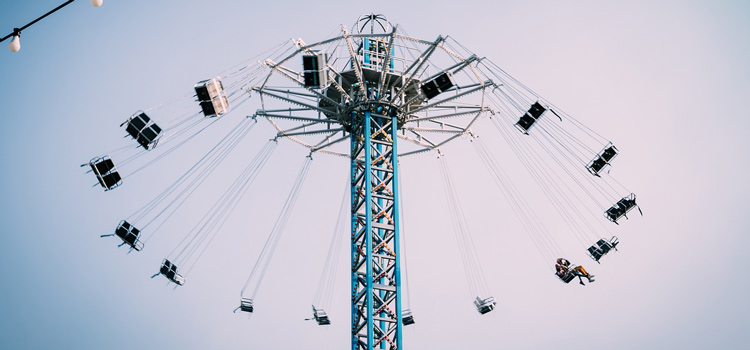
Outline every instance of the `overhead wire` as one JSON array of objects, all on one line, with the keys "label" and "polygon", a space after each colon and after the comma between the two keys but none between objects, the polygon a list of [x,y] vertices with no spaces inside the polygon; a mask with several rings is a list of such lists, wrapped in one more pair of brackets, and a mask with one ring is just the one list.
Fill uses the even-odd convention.
[{"label": "overhead wire", "polygon": [[[195,234],[194,237],[198,240],[191,240],[186,247],[190,246],[190,249],[182,249],[187,251],[184,260],[187,261],[199,250],[198,256],[188,267],[188,274],[192,268],[200,259],[207,248],[221,230],[227,220],[234,211],[252,183],[270,158],[277,145],[276,140],[270,140],[267,146],[261,154],[258,161],[251,162],[226,191],[217,201],[207,214],[202,220],[203,224],[199,224],[194,227]],[[179,259],[179,255],[175,259]]]},{"label": "overhead wire", "polygon": [[504,83],[510,82],[514,84],[506,84],[509,89],[513,89],[513,85],[517,86],[526,91],[537,99],[542,100],[551,107],[559,114],[564,115],[566,120],[569,120],[590,137],[595,140],[599,140],[599,144],[608,140],[563,110],[546,100],[543,100],[541,96],[501,68],[497,64],[486,58],[485,58],[480,61],[496,79]]},{"label": "overhead wire", "polygon": [[[178,139],[202,122],[206,118],[199,118],[202,113],[201,111],[195,112],[195,104],[182,107],[182,112],[175,113],[175,117],[162,123],[158,117],[151,116],[151,120],[161,127],[161,136],[158,140],[158,145],[163,145],[174,139]],[[255,69],[249,71],[248,75],[236,82],[229,82],[228,87],[224,92],[234,109],[240,106],[249,99],[249,95],[244,93],[237,98],[231,99],[234,95],[242,91],[238,89],[233,89],[238,85],[247,84],[249,80],[256,79],[263,70],[259,64],[255,64]],[[146,109],[143,113],[150,113],[164,108],[188,97],[195,96],[194,93],[187,93],[160,104]],[[142,148],[135,153],[129,156],[123,161],[117,162],[120,169],[150,152],[145,152]],[[130,148],[135,149],[139,148],[137,145],[133,147],[125,146],[114,150],[109,153],[119,153]],[[184,144],[186,140],[182,140],[178,145],[163,153],[160,159],[170,153],[176,148]],[[154,159],[145,165],[138,168],[135,173],[154,163]],[[188,141],[206,128],[204,127],[195,134],[190,135],[187,139]],[[217,118],[208,125],[213,124]],[[158,148],[154,147],[154,149],[162,149],[163,147]],[[134,174],[129,173],[126,177]],[[241,69],[237,72],[240,72],[245,69]],[[247,65],[245,68],[252,67]]]},{"label": "overhead wire", "polygon": [[469,229],[467,225],[465,217],[445,156],[438,157],[440,167],[441,177],[452,221],[464,267],[472,299],[481,295],[488,295],[489,293],[485,276],[478,258],[478,254]]},{"label": "overhead wire", "polygon": [[[218,121],[217,118],[210,123],[205,126],[199,130],[194,134],[183,140],[179,143],[173,146],[160,154],[146,163],[137,168],[124,177],[129,177],[137,173],[159,161],[179,148],[188,142]],[[200,121],[196,123],[193,125],[197,125]],[[125,165],[129,162],[124,162]]]},{"label": "overhead wire", "polygon": [[[588,145],[573,136],[570,132],[554,121],[550,121],[549,118],[543,118],[537,121],[539,123],[539,127],[550,135],[557,142],[568,151],[571,155],[575,156],[580,163],[585,166],[592,156],[596,154],[596,151]],[[559,133],[559,136],[555,136],[552,131],[548,130],[547,126]],[[562,142],[564,137],[569,143]]]},{"label": "overhead wire", "polygon": [[293,186],[270,233],[246,282],[241,291],[241,295],[243,298],[248,288],[252,288],[249,298],[254,299],[261,285],[279,242],[283,234],[297,200],[299,193],[306,178],[313,158],[308,156],[305,160],[301,168]]},{"label": "overhead wire", "polygon": [[[572,178],[574,178],[575,182],[580,186],[599,207],[603,212],[609,206],[603,206],[587,189],[574,175],[570,173],[544,145],[542,146],[548,153],[565,172]],[[611,194],[607,193],[598,182],[594,181],[588,172],[581,170],[580,172],[586,180],[596,188],[604,197],[611,197]],[[592,217],[597,217],[597,215],[593,212],[573,190],[568,187],[568,189],[572,195],[576,198],[583,208],[587,210]],[[583,217],[579,211],[574,212],[579,216],[580,220],[585,223],[594,234],[593,238],[599,238],[596,234],[597,231],[590,225],[590,221]],[[609,229],[605,226],[601,220],[595,220],[605,231],[609,232]]]},{"label": "overhead wire", "polygon": [[551,174],[541,167],[542,162],[538,159],[538,155],[534,153],[532,149],[526,149],[519,144],[513,137],[497,120],[497,118],[490,118],[491,122],[499,132],[502,137],[510,147],[535,181],[540,187],[545,195],[552,204],[554,208],[560,215],[566,224],[575,235],[581,245],[586,246],[586,239],[584,235],[584,231],[568,212],[567,206],[563,205],[562,199],[557,197],[565,197],[557,194],[561,190],[554,186],[555,182],[552,179]]},{"label": "overhead wire", "polygon": [[[542,149],[559,167],[564,173],[568,175],[570,179],[578,185],[592,201],[597,205],[603,210],[604,208],[597,198],[591,193],[588,188],[581,183],[581,180],[576,177],[555,155],[552,151],[550,151],[545,143],[541,142],[536,133],[534,133],[531,137]],[[571,194],[583,205],[586,205],[570,187],[567,187]],[[567,182],[563,181],[558,182],[566,185],[564,186],[568,186]],[[542,137],[546,137],[545,133],[541,133]],[[589,180],[591,179],[587,176],[583,178]]]},{"label": "overhead wire", "polygon": [[345,221],[348,216],[347,208],[349,183],[345,181],[345,185],[341,202],[332,234],[324,265],[313,300],[313,304],[321,308],[325,308],[329,306],[331,301],[340,258],[341,245],[342,238],[348,238],[346,234],[346,230],[341,231],[342,221]]},{"label": "overhead wire", "polygon": [[[165,222],[184,202],[197,187],[218,164],[217,160],[219,161],[249,132],[256,123],[253,119],[251,123],[246,122],[250,119],[243,119],[221,140],[191,167],[162,192],[149,202],[128,217],[127,221],[136,222],[142,220],[165,200],[182,187],[182,190],[141,228],[143,230],[171,208],[176,203],[182,198],[185,198],[164,221]],[[153,234],[146,239],[152,238]]]},{"label": "overhead wire", "polygon": [[[246,124],[236,132],[225,142],[209,157],[201,162],[200,166],[196,168],[190,168],[192,173],[190,176],[180,179],[176,186],[169,189],[170,194],[177,190],[178,186],[184,185],[181,191],[175,196],[170,201],[157,215],[147,222],[144,228],[157,220],[159,216],[171,209],[171,211],[158,225],[154,230],[155,234],[177,211],[211,174],[217,169],[219,165],[239,143],[255,124]],[[193,178],[188,182],[189,177]],[[258,153],[263,153],[263,149]]]},{"label": "overhead wire", "polygon": [[[194,113],[194,114],[180,122],[179,122],[175,128],[167,129],[163,129],[161,133],[166,133],[173,130],[171,134],[162,136],[159,140],[157,144],[162,146],[172,140],[177,139],[191,130],[204,121],[204,118],[196,119],[201,113]],[[137,145],[131,148],[138,151],[122,161],[118,162],[119,168],[123,168],[132,162],[142,157],[147,154],[152,154],[153,150],[160,150],[164,147],[154,147],[148,150],[145,149]],[[195,133],[182,140],[179,144],[170,148],[166,151],[157,156],[157,160],[162,158],[195,137],[218,120],[218,118],[213,120],[206,126],[200,129]],[[136,173],[153,164],[156,160],[152,159],[145,164],[133,171],[122,177],[126,178]],[[183,125],[187,123],[187,127]]]},{"label": "overhead wire", "polygon": [[536,214],[535,210],[529,205],[524,196],[513,183],[510,178],[490,151],[484,142],[479,136],[472,140],[472,144],[479,155],[484,165],[492,176],[493,180],[510,205],[534,245],[545,262],[553,261],[556,257],[564,256],[560,247],[543,223]]},{"label": "overhead wire", "polygon": [[[584,175],[581,177],[585,180],[607,200],[612,195],[599,183],[603,181],[594,181],[596,178],[586,171],[585,167],[577,166],[579,165],[568,157],[568,155],[559,148],[558,144],[552,142],[550,135],[542,130],[543,132],[539,133],[547,142],[551,146],[556,150],[558,155],[560,155],[571,164],[572,164],[578,175]],[[605,206],[601,204],[600,199],[595,197],[581,181],[566,167],[562,163],[544,143],[535,134],[533,137],[538,143],[559,166],[580,186],[592,200],[595,203],[604,211]]]},{"label": "overhead wire", "polygon": [[396,257],[404,262],[401,268],[404,277],[402,285],[405,292],[405,302],[402,308],[405,309],[410,309],[411,307],[409,276],[408,260],[406,232],[407,232],[404,210],[405,204],[403,199],[404,197],[404,187],[401,180],[401,175],[403,172],[403,165],[399,163],[398,166],[401,170],[398,173],[397,179],[398,183],[399,219],[399,233],[401,242],[400,257]]},{"label": "overhead wire", "polygon": [[[554,207],[563,217],[568,225],[577,235],[581,244],[587,247],[587,242],[593,237],[599,237],[597,230],[592,227],[590,222],[577,211],[566,209],[573,205],[568,195],[563,193],[563,189],[558,186],[545,186],[540,179],[545,178],[551,183],[562,183],[572,196],[583,203],[574,191],[568,187],[568,181],[554,181],[551,173],[539,165],[547,165],[537,154],[534,161],[522,161],[531,172],[532,167],[539,168],[532,176],[544,189],[545,193],[552,202]],[[564,166],[550,148],[550,146],[567,161],[574,166],[578,163],[570,158],[571,154],[578,158],[580,163],[585,164],[580,155],[575,154],[569,147],[567,152],[560,147],[568,147],[551,133],[551,129],[544,127],[551,125],[560,130],[564,130],[555,123],[542,120],[539,126],[540,133],[527,133],[534,139],[553,161],[558,164],[569,177],[575,183],[583,190],[602,211],[606,208],[599,199],[595,197],[576,175],[570,172],[568,168]],[[516,103],[501,89],[495,89],[494,94],[497,98],[490,95],[490,101],[505,110],[504,115],[513,116],[514,114],[504,107],[506,101]],[[598,191],[601,196],[607,199],[611,199],[611,194],[603,188],[601,184],[594,181],[588,174],[584,174],[585,181],[593,185],[594,189]],[[533,152],[520,151],[521,148],[513,148],[519,157],[531,157]],[[491,118],[498,130],[503,131],[496,118]],[[586,173],[585,166],[576,166],[579,170],[575,173]],[[576,139],[567,132],[566,136],[570,139]],[[572,220],[571,214],[577,216],[577,220]],[[579,141],[577,148],[585,144]],[[510,137],[505,137],[506,141],[511,141]],[[598,225],[602,225],[601,221],[597,221]],[[524,114],[523,109],[519,114]],[[584,206],[590,212],[588,206]],[[526,156],[521,155],[528,152]],[[542,142],[542,138],[547,142]],[[563,201],[567,205],[562,205]]]},{"label": "overhead wire", "polygon": [[235,127],[201,158],[190,168],[151,201],[146,205],[135,212],[129,217],[135,220],[139,220],[158,205],[163,198],[169,195],[177,189],[183,183],[206,164],[210,163],[210,160],[226,145],[227,141],[235,138],[242,125],[242,121]]}]

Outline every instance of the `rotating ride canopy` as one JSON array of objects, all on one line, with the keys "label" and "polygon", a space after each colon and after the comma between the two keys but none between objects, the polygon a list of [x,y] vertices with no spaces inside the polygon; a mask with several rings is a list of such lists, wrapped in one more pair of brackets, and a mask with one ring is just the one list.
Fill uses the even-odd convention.
[{"label": "rotating ride canopy", "polygon": [[[277,136],[287,138],[303,145],[313,151],[349,157],[351,150],[344,146],[352,133],[356,133],[366,110],[385,119],[396,117],[397,138],[407,142],[399,151],[400,156],[433,150],[467,133],[480,114],[489,110],[485,105],[485,95],[493,85],[492,81],[482,77],[477,69],[478,57],[456,52],[445,46],[447,38],[440,36],[432,42],[405,36],[378,14],[361,17],[353,34],[344,25],[339,36],[308,45],[300,39],[295,41],[294,53],[277,60],[267,59],[261,63],[270,71],[263,81],[247,90],[259,94],[262,106],[255,115],[268,119],[278,132]],[[374,30],[370,33],[362,32],[363,27]]]},{"label": "rotating ride canopy", "polygon": [[[430,41],[407,36],[382,15],[361,15],[351,31],[344,25],[335,37],[307,45],[301,38],[279,46],[275,54],[256,62],[237,66],[228,74],[197,82],[195,89],[199,110],[163,129],[144,111],[135,112],[123,125],[143,150],[127,159],[128,163],[179,135],[185,139],[165,152],[167,154],[192,138],[190,130],[212,121],[192,135],[198,134],[257,94],[261,108],[240,124],[180,179],[143,208],[119,224],[114,234],[135,251],[143,249],[142,234],[151,222],[164,223],[261,118],[267,120],[277,132],[214,207],[162,263],[159,272],[176,285],[184,285],[186,273],[178,274],[175,262],[195,264],[272,153],[278,139],[289,139],[315,152],[350,158],[351,345],[353,349],[402,349],[402,326],[415,323],[411,309],[402,310],[399,166],[400,157],[437,150],[460,137],[469,138],[545,259],[562,256],[550,235],[472,129],[479,117],[488,116],[543,189],[572,230],[584,241],[595,242],[586,253],[596,261],[617,248],[618,238],[603,239],[582,215],[573,215],[575,204],[563,187],[549,188],[550,165],[520,148],[530,136],[571,177],[586,174],[587,179],[572,181],[581,186],[589,182],[597,191],[586,192],[604,213],[605,218],[615,223],[637,205],[633,193],[598,183],[619,151],[614,145],[520,83],[488,59],[478,57],[451,38],[440,36]],[[477,311],[482,315],[495,309],[496,299],[489,294],[447,165],[441,161],[441,172],[464,263]],[[309,156],[243,290],[238,310],[252,313],[257,305],[253,299],[309,170]],[[88,164],[106,192],[122,185],[122,175],[108,154],[93,158]],[[313,305],[313,319],[321,326],[332,322],[322,307]],[[557,121],[569,120],[573,130],[563,128]],[[160,206],[167,206],[155,215],[149,213]],[[569,170],[564,163],[571,163],[577,170]],[[252,285],[252,295],[243,294]],[[154,161],[134,170],[139,171]]]}]

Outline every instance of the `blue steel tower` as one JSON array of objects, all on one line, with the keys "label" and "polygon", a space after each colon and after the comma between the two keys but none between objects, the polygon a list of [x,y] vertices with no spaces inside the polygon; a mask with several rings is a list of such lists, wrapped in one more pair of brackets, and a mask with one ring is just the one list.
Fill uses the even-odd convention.
[{"label": "blue steel tower", "polygon": [[[397,142],[398,119],[393,106],[374,99],[364,99],[363,104],[352,111],[351,158],[351,269],[352,349],[401,349],[402,330],[399,237],[398,173]],[[373,96],[377,95],[378,90],[371,90]]]},{"label": "blue steel tower", "polygon": [[[362,38],[361,61],[353,60],[353,70],[362,83],[352,84],[351,138],[351,279],[352,349],[402,349],[402,320],[399,240],[398,169],[397,134],[399,122],[398,106],[392,103],[390,98],[396,91],[397,80],[388,75],[393,72],[392,43],[382,38]],[[371,15],[364,24],[374,26],[378,18]]]}]

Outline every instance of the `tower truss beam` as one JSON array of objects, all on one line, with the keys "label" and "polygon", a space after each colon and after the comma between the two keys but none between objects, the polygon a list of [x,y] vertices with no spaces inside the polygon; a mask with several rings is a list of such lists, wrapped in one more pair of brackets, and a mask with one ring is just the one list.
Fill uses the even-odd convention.
[{"label": "tower truss beam", "polygon": [[401,349],[402,322],[400,292],[399,234],[397,192],[397,154],[396,147],[397,117],[377,114],[367,110],[354,110],[352,114],[352,124],[356,128],[351,134],[351,201],[352,235],[351,239],[352,277],[352,350],[388,349],[393,350]]}]

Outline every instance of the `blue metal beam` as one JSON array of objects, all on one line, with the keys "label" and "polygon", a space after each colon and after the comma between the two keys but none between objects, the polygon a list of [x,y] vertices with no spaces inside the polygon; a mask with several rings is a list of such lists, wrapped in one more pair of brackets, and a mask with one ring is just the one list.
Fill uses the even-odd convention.
[{"label": "blue metal beam", "polygon": [[371,129],[371,115],[369,111],[365,111],[363,124],[364,159],[365,167],[364,171],[365,191],[366,248],[366,276],[367,282],[366,286],[367,320],[367,338],[368,350],[372,349],[374,337],[373,310],[373,286],[372,235],[372,178],[371,180],[372,170]]},{"label": "blue metal beam", "polygon": [[351,154],[352,266],[352,350],[396,350],[401,349],[401,333],[400,268],[398,252],[397,177],[397,155],[395,151],[396,117],[387,114],[390,109],[383,105],[370,105],[360,110],[356,108],[352,115]]},{"label": "blue metal beam", "polygon": [[398,182],[399,177],[398,166],[397,137],[398,127],[398,121],[396,116],[392,116],[391,121],[391,137],[393,141],[392,148],[392,158],[391,160],[393,168],[393,193],[394,239],[394,243],[396,259],[395,264],[396,301],[397,321],[397,349],[403,349],[402,342],[402,331],[403,327],[402,312],[402,302],[401,298],[402,292],[401,281],[400,277],[401,273],[400,235],[400,200]]}]

